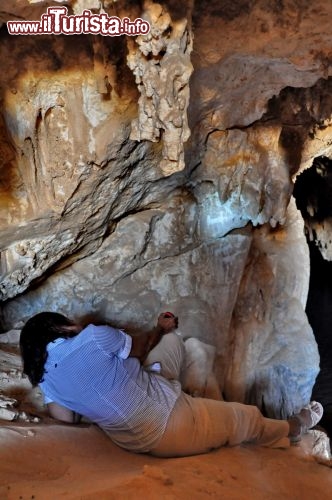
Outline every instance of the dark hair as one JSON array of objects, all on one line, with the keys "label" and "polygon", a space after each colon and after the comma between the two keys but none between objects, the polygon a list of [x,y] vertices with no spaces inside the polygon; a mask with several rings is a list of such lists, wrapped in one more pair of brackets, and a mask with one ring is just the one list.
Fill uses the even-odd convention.
[{"label": "dark hair", "polygon": [[53,312],[43,312],[34,316],[27,321],[22,330],[20,336],[20,349],[23,362],[23,371],[28,377],[32,385],[34,386],[43,381],[44,366],[48,356],[47,349],[47,344],[59,338],[69,338],[77,335],[78,331],[70,329],[76,324],[61,314]]}]

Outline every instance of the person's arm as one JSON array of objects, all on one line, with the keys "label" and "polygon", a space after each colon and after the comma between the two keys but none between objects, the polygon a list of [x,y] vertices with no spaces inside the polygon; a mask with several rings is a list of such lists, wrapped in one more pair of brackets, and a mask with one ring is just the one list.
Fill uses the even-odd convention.
[{"label": "person's arm", "polygon": [[72,411],[67,408],[60,405],[54,402],[51,402],[47,404],[48,411],[51,417],[52,417],[63,422],[74,424],[79,423],[81,419],[81,415]]},{"label": "person's arm", "polygon": [[162,336],[176,329],[178,325],[178,318],[171,313],[161,313],[158,318],[157,324],[149,333],[136,335],[131,335],[132,339],[132,347],[129,356],[133,357],[137,357],[142,363],[146,357],[151,350],[158,344]]}]

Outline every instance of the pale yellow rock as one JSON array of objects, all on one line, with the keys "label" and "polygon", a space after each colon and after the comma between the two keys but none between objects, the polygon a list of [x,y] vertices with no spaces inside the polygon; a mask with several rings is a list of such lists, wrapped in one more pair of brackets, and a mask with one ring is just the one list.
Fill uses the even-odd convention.
[{"label": "pale yellow rock", "polygon": [[[185,331],[215,347],[218,384],[232,397],[262,402],[262,395],[269,400],[269,411],[285,413],[307,401],[318,367],[317,348],[304,313],[310,269],[302,225],[289,203],[296,173],[308,167],[313,157],[331,153],[329,138],[331,123],[329,76],[331,4],[320,0],[314,3],[285,1],[278,10],[267,0],[252,2],[181,2],[153,3],[117,2],[92,0],[84,6],[122,15],[147,17],[152,27],[150,35],[135,37],[78,37],[74,45],[71,37],[11,37],[3,32],[0,58],[3,70],[1,74],[2,120],[0,127],[0,227],[2,328],[11,328],[42,309],[57,309],[71,316],[98,315],[121,326],[134,325],[142,329],[151,327],[158,311],[165,306],[176,307]],[[0,22],[13,18],[38,19],[47,8],[48,2],[2,1]],[[290,369],[287,398],[282,398],[282,382]],[[320,239],[327,244],[330,227],[326,220]],[[81,9],[84,3],[67,1],[68,8]],[[305,358],[306,374],[298,368]],[[332,252],[328,243],[326,256]]]},{"label": "pale yellow rock", "polygon": [[161,5],[150,2],[145,3],[144,17],[150,22],[151,30],[149,34],[137,37],[136,42],[139,47],[128,55],[128,64],[135,76],[137,85],[141,95],[139,99],[139,117],[132,123],[131,140],[150,140],[154,142],[161,140],[163,145],[162,156],[160,167],[164,175],[168,176],[184,168],[184,143],[188,140],[190,133],[187,118],[187,109],[189,102],[189,79],[193,69],[190,60],[190,54],[192,50],[192,37],[187,25],[187,20],[173,21],[167,11]]}]

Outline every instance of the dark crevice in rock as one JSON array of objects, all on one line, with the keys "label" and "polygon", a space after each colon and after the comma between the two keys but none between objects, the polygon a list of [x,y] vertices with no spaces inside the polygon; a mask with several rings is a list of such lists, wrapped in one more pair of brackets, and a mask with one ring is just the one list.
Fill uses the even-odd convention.
[{"label": "dark crevice in rock", "polygon": [[332,325],[332,262],[325,261],[314,242],[309,242],[311,265],[311,271],[309,291],[306,311],[310,323],[313,329],[318,346],[320,355],[320,370],[313,389],[312,398],[319,401],[323,404],[325,413],[323,418],[321,424],[328,431],[330,438],[332,436],[332,344],[331,323]]},{"label": "dark crevice in rock", "polygon": [[313,87],[302,88],[286,87],[280,92],[278,96],[274,96],[268,103],[267,110],[261,120],[263,122],[280,123],[282,127],[280,138],[280,146],[284,149],[289,166],[291,175],[295,174],[298,170],[301,162],[304,143],[309,139],[314,138],[316,129],[323,129],[327,127],[330,122],[330,118],[332,114],[332,78],[322,79],[321,77]]},{"label": "dark crevice in rock", "polygon": [[314,159],[312,166],[299,175],[294,185],[294,196],[298,207],[305,221],[307,228],[308,243],[310,251],[310,281],[306,312],[317,342],[320,356],[320,370],[313,389],[312,398],[321,402],[324,407],[325,414],[321,424],[332,437],[332,336],[331,332],[332,314],[332,262],[324,259],[321,251],[324,244],[320,239],[315,230],[315,224],[324,225],[328,219],[332,217],[332,162],[329,158],[322,156]]},{"label": "dark crevice in rock", "polygon": [[295,183],[294,190],[294,196],[296,200],[297,206],[306,222],[310,225],[310,221],[314,221],[321,222],[325,219],[332,217],[332,160],[324,156],[314,158],[312,166],[299,175]]}]

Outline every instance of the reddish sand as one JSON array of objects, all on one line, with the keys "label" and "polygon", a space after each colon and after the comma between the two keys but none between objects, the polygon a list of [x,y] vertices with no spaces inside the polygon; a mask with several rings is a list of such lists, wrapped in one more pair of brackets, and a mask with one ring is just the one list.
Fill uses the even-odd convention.
[{"label": "reddish sand", "polygon": [[155,500],[219,498],[230,499],[320,500],[332,498],[332,475],[329,467],[318,464],[310,454],[311,446],[311,436],[307,436],[300,445],[286,450],[273,450],[250,446],[219,449],[208,454],[193,457],[170,459],[159,459],[143,455],[136,455],[120,449],[94,425],[69,426],[48,422],[33,424],[4,424],[0,429],[1,451],[0,480],[0,499],[7,499],[100,499],[134,499]]},{"label": "reddish sand", "polygon": [[[144,455],[136,455],[120,449],[96,426],[88,423],[73,426],[61,424],[46,416],[38,390],[32,390],[26,378],[21,376],[21,364],[17,348],[18,331],[12,331],[11,335],[1,336],[0,355],[0,407],[17,413],[18,420],[12,422],[0,419],[0,500],[37,499],[43,500],[72,499],[88,500],[93,499],[195,500],[204,498],[259,500],[319,500],[332,499],[332,482],[327,439],[321,439],[328,451],[320,449],[320,455],[325,454],[326,465],[319,464],[313,454],[314,439],[322,433],[312,432],[305,437],[300,444],[289,449],[269,449],[251,446],[219,449],[208,454],[192,457],[172,459],[159,459]],[[11,405],[11,397],[18,403]]]}]

